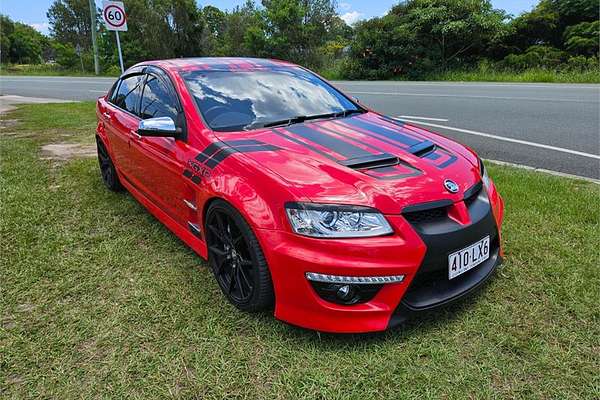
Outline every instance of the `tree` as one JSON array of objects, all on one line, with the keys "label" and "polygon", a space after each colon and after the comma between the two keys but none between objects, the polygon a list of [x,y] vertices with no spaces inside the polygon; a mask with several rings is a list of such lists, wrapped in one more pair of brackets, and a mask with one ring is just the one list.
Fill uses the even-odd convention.
[{"label": "tree", "polygon": [[193,0],[128,0],[127,5],[128,21],[128,31],[121,34],[123,53],[126,65],[131,65],[142,60],[171,58],[185,56],[197,56],[202,55],[201,38],[204,26],[201,14]]},{"label": "tree", "polygon": [[14,31],[14,24],[12,20],[7,16],[0,14],[0,61],[3,62],[9,61],[10,55],[10,51],[11,43],[10,38]]},{"label": "tree", "polygon": [[597,20],[593,22],[584,22],[567,27],[564,34],[565,41],[564,41],[566,50],[574,54],[579,55],[592,56],[598,54],[600,45],[599,36],[600,38],[600,21]]},{"label": "tree", "polygon": [[357,25],[355,41],[352,46],[352,54],[363,69],[373,77],[381,78],[396,74],[420,75],[424,73],[445,69],[460,65],[468,65],[474,63],[481,54],[488,52],[490,44],[503,34],[506,15],[503,11],[493,9],[488,0],[408,0],[397,5],[385,16]]},{"label": "tree", "polygon": [[232,12],[227,14],[224,32],[224,40],[222,54],[232,56],[260,56],[264,48],[264,37],[263,33],[264,25],[263,17],[252,0],[247,0],[243,6],[234,8]]},{"label": "tree", "polygon": [[35,64],[43,62],[48,49],[50,48],[50,40],[30,26],[19,22],[13,22],[8,16],[0,15],[0,52],[3,62],[30,64],[31,63]]},{"label": "tree", "polygon": [[91,24],[89,4],[89,0],[54,0],[46,14],[49,21],[50,31],[51,36],[58,42],[62,44],[70,44],[74,47],[78,45],[87,50],[91,48],[92,44],[91,39]]},{"label": "tree", "polygon": [[[334,36],[333,29],[339,29],[339,21],[335,9],[335,1],[329,0],[262,0],[263,8],[261,15],[263,24],[257,26],[253,26],[246,37],[251,43],[250,47],[257,50],[258,54],[267,54],[273,57],[285,59],[318,67],[320,56],[318,49]],[[263,46],[261,50],[258,45]]]},{"label": "tree", "polygon": [[548,0],[549,6],[558,13],[560,25],[562,30],[571,25],[575,25],[581,22],[592,22],[599,19],[600,9],[598,2],[598,0]]}]

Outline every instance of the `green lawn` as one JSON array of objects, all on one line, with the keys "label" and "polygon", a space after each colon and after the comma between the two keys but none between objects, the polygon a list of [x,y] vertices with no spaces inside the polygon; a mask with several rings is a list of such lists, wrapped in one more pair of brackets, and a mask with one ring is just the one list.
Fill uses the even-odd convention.
[{"label": "green lawn", "polygon": [[[0,76],[5,75],[30,76],[77,76],[92,77],[96,76],[93,70],[86,70],[82,71],[80,68],[66,69],[57,64],[0,64]],[[108,70],[102,70],[100,76],[113,77],[118,77],[120,74],[120,70],[117,66],[113,66]]]},{"label": "green lawn", "polygon": [[45,143],[71,141],[93,144],[94,116],[93,103],[24,106],[7,117],[20,120],[20,125],[0,131],[0,254],[0,398],[139,398],[167,397],[209,399],[235,398],[406,399],[523,398],[598,399],[600,395],[600,324],[599,185],[498,166],[489,167],[508,205],[504,233],[506,262],[488,287],[471,300],[416,319],[401,329],[381,334],[348,336],[320,335],[278,322],[269,314],[250,315],[238,311],[225,301],[205,264],[127,194],[115,194],[103,189],[95,159],[78,159],[67,162],[40,160],[40,146]]},{"label": "green lawn", "polygon": [[426,80],[441,81],[502,82],[536,83],[534,82],[553,83],[600,83],[600,70],[596,69],[591,69],[584,71],[554,71],[534,68],[519,72],[504,71],[491,69],[459,70],[432,75]]}]

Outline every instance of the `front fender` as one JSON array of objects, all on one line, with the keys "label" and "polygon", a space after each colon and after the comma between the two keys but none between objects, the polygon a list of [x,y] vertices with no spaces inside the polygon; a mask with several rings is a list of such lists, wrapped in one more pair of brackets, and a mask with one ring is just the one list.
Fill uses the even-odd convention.
[{"label": "front fender", "polygon": [[279,176],[259,167],[252,159],[238,153],[228,159],[210,172],[210,176],[205,182],[208,190],[199,193],[202,212],[202,223],[211,200],[218,198],[226,201],[239,211],[248,223],[255,229],[278,230],[287,230],[287,219],[285,215],[284,204],[289,201],[300,201],[302,197],[291,192]]}]

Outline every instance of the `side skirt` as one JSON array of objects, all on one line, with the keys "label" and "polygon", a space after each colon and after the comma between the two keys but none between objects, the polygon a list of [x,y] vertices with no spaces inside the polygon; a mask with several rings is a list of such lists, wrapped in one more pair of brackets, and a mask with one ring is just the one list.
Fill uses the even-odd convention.
[{"label": "side skirt", "polygon": [[207,259],[207,248],[205,242],[195,237],[189,229],[180,225],[166,213],[149,200],[143,193],[135,188],[122,173],[118,172],[119,177],[123,185],[139,203],[145,207],[150,213],[162,223],[195,252],[206,261]]}]

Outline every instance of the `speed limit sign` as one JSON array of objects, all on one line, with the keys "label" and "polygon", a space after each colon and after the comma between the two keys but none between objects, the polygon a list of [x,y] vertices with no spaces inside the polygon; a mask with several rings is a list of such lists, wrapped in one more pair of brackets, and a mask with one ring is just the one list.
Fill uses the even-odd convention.
[{"label": "speed limit sign", "polygon": [[125,12],[124,6],[122,2],[112,1],[103,1],[103,18],[106,26],[108,30],[119,31],[127,31],[127,18]]},{"label": "speed limit sign", "polygon": [[103,9],[102,13],[105,24],[108,30],[116,31],[115,32],[118,52],[121,71],[124,72],[124,67],[119,35],[119,31],[127,31],[127,19],[124,6],[122,2],[114,1],[105,1],[103,3]]}]

